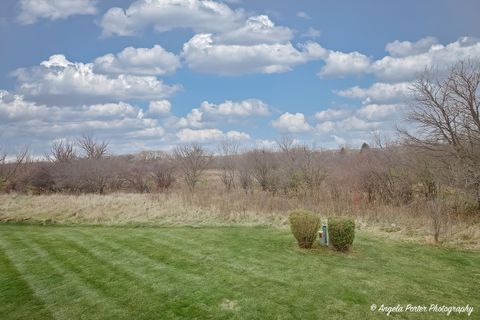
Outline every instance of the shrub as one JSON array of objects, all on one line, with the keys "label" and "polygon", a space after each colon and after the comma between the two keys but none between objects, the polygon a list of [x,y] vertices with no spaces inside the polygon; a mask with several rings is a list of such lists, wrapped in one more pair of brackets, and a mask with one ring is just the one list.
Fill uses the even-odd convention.
[{"label": "shrub", "polygon": [[355,234],[355,223],[353,219],[341,218],[329,218],[328,223],[328,229],[330,241],[334,248],[339,251],[346,251],[350,248],[353,243]]},{"label": "shrub", "polygon": [[293,234],[298,243],[299,247],[304,248],[311,248],[316,238],[318,231],[320,227],[320,221],[319,217],[312,212],[304,210],[297,210],[291,212],[289,216],[290,227]]}]

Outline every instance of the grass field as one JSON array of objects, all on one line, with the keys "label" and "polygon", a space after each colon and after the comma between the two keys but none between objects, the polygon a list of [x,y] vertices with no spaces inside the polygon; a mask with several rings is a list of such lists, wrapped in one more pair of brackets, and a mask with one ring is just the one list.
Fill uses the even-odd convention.
[{"label": "grass field", "polygon": [[[81,194],[77,195],[65,194],[32,195],[14,194],[0,194],[0,223],[59,224],[99,225],[120,226],[134,225],[171,227],[188,226],[236,226],[254,227],[261,226],[288,229],[288,215],[290,211],[298,208],[314,210],[325,222],[330,217],[340,213],[354,217],[358,228],[392,238],[398,238],[425,243],[433,243],[432,222],[420,208],[410,208],[391,206],[374,206],[354,211],[341,207],[346,204],[340,201],[333,203],[317,202],[318,208],[305,207],[287,197],[275,197],[257,192],[246,197],[241,193],[224,193],[206,189],[191,199],[184,198],[179,192],[149,194],[127,193],[117,193],[104,195],[92,194]],[[475,214],[468,216],[446,217],[441,232],[440,240],[442,246],[480,251],[480,215]],[[343,209],[334,209],[338,205]]]},{"label": "grass field", "polygon": [[[306,251],[298,249],[289,231],[270,228],[227,227],[207,228],[149,228],[73,226],[50,226],[2,224],[0,231],[0,319],[174,319],[178,318],[249,319],[387,319],[385,313],[369,311],[371,304],[394,306],[398,304],[443,305],[469,305],[475,308],[471,318],[480,316],[480,254],[379,238],[363,233],[358,234],[352,253],[345,255],[322,248]],[[408,319],[432,319],[447,318],[443,313],[398,313],[389,317]],[[458,318],[453,312],[448,318]]]}]

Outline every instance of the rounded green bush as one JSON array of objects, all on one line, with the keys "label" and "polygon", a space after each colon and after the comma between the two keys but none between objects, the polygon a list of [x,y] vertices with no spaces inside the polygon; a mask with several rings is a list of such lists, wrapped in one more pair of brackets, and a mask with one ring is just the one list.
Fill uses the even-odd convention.
[{"label": "rounded green bush", "polygon": [[311,248],[317,236],[318,231],[320,227],[320,218],[312,212],[304,210],[295,210],[290,213],[289,217],[290,227],[293,234],[298,243],[299,247],[304,248]]},{"label": "rounded green bush", "polygon": [[329,238],[330,242],[336,250],[341,251],[348,251],[352,245],[354,240],[355,234],[355,223],[353,219],[345,218],[328,218],[328,230]]}]

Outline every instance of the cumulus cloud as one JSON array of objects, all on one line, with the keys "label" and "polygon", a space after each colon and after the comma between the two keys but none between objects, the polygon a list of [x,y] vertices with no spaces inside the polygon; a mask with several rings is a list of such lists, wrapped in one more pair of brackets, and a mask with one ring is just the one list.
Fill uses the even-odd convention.
[{"label": "cumulus cloud", "polygon": [[[414,44],[406,45],[407,49],[403,51],[397,48],[394,50],[395,56],[387,56],[375,62],[372,66],[372,71],[381,81],[404,81],[413,79],[421,72],[430,67],[447,68],[459,60],[470,59],[480,59],[480,43],[477,39],[466,37],[460,39],[447,45],[438,44],[430,39],[423,39]],[[397,44],[397,47],[402,46]]]},{"label": "cumulus cloud", "polygon": [[208,142],[217,141],[225,139],[247,140],[251,138],[249,135],[243,132],[233,131],[229,131],[225,133],[218,129],[200,129],[196,130],[194,129],[186,128],[177,132],[176,136],[180,142]]},{"label": "cumulus cloud", "polygon": [[138,118],[142,111],[141,109],[125,102],[98,104],[75,106],[48,106],[44,104],[38,104],[34,102],[26,100],[23,95],[13,94],[4,90],[0,90],[0,120],[7,122],[27,120],[56,121],[62,122],[69,121],[80,121],[98,119],[131,118]]},{"label": "cumulus cloud", "polygon": [[[243,10],[232,10],[226,3],[215,1],[187,0],[137,0],[125,10],[118,8],[111,8],[104,16],[101,22],[104,35],[134,35],[146,28],[152,26],[159,32],[171,30],[177,28],[186,28],[194,30],[197,34],[184,44],[181,56],[192,70],[207,73],[222,74],[277,73],[289,71],[293,66],[317,59],[324,58],[327,53],[319,44],[313,43],[300,44],[295,46],[290,42],[293,37],[293,32],[290,28],[276,25],[267,15],[247,16]],[[120,58],[112,55],[107,55],[98,60],[98,70],[105,72],[116,69],[119,73],[124,68],[118,67]],[[315,38],[320,34],[317,30],[310,28],[308,37]],[[146,74],[144,70],[152,70],[148,65],[145,69],[140,66],[141,74]]]},{"label": "cumulus cloud", "polygon": [[2,137],[7,143],[6,147],[14,147],[22,143],[34,144],[35,148],[43,148],[43,152],[48,149],[48,142],[55,139],[76,136],[83,132],[90,131],[108,138],[113,145],[124,145],[126,141],[135,142],[134,138],[144,138],[164,136],[165,130],[157,120],[144,116],[141,108],[124,102],[73,106],[49,106],[26,100],[23,95],[13,94],[0,89],[0,126],[2,133]]},{"label": "cumulus cloud", "polygon": [[250,45],[259,44],[266,44],[283,43],[287,42],[292,38],[293,34],[289,28],[275,25],[267,15],[262,15],[258,16],[254,16],[247,19],[242,27],[231,30],[228,30],[218,34],[214,37],[215,42],[221,44]]},{"label": "cumulus cloud", "polygon": [[386,49],[389,55],[377,60],[372,61],[363,54],[356,52],[351,53],[335,52],[330,52],[328,56],[325,60],[325,65],[321,70],[319,76],[342,76],[360,74],[374,74],[379,81],[392,83],[411,81],[427,68],[433,67],[441,69],[447,68],[459,60],[472,59],[480,59],[480,40],[469,37],[464,37],[446,45],[439,44],[435,38],[431,37],[427,37],[414,42],[405,41],[401,42],[397,40],[386,45]]},{"label": "cumulus cloud", "polygon": [[48,109],[44,106],[39,106],[32,102],[26,101],[22,98],[24,96],[12,94],[4,90],[0,90],[0,123],[14,122],[23,120],[30,119],[41,116],[46,116]]},{"label": "cumulus cloud", "polygon": [[273,140],[263,139],[256,139],[253,144],[254,149],[255,148],[264,149],[269,149],[271,150],[277,148],[278,144],[277,142]]},{"label": "cumulus cloud", "polygon": [[357,114],[363,117],[368,120],[374,120],[374,121],[390,119],[394,119],[398,116],[399,110],[405,106],[398,104],[382,104],[384,105],[376,104],[369,104],[362,106],[358,111],[357,109]]},{"label": "cumulus cloud", "polygon": [[296,113],[294,114],[287,112],[283,114],[277,119],[272,121],[272,125],[279,130],[283,132],[294,133],[306,132],[311,130],[311,126],[306,122],[305,117],[303,113]]},{"label": "cumulus cloud", "polygon": [[171,103],[167,100],[157,100],[153,101],[150,101],[149,106],[148,113],[154,115],[163,115],[168,114],[171,110]]},{"label": "cumulus cloud", "polygon": [[226,116],[234,116],[243,117],[255,115],[261,116],[265,116],[269,114],[269,109],[267,104],[260,100],[256,99],[248,99],[242,101],[236,102],[228,100],[220,104],[214,104],[207,101],[202,102],[200,109],[207,113],[211,115]]},{"label": "cumulus cloud", "polygon": [[377,122],[368,121],[364,119],[360,118],[356,116],[352,116],[341,121],[337,124],[339,127],[344,129],[348,131],[366,131],[373,130],[378,128],[380,124]]},{"label": "cumulus cloud", "polygon": [[418,40],[417,42],[403,41],[396,40],[386,44],[385,50],[393,57],[404,57],[423,53],[427,52],[432,46],[438,43],[437,39],[433,37],[428,37]]},{"label": "cumulus cloud", "polygon": [[77,0],[73,1],[69,0],[20,0],[20,12],[17,19],[21,24],[26,25],[35,23],[40,18],[52,20],[63,19],[73,15],[82,15],[95,14],[97,13],[96,0]]},{"label": "cumulus cloud", "polygon": [[335,123],[332,121],[325,121],[320,123],[319,123],[315,126],[315,130],[317,134],[323,134],[328,133],[334,130],[335,128]]},{"label": "cumulus cloud", "polygon": [[110,74],[122,74],[145,75],[165,75],[174,73],[180,66],[180,59],[175,54],[168,52],[159,45],[156,45],[151,48],[140,48],[128,47],[117,54],[109,54],[96,58],[93,64],[93,71],[97,73]]},{"label": "cumulus cloud", "polygon": [[326,109],[315,113],[315,119],[319,121],[332,120],[338,119],[343,117],[349,114],[350,111],[346,110],[336,109]]},{"label": "cumulus cloud", "polygon": [[199,108],[195,108],[184,117],[180,118],[177,123],[177,126],[199,128],[203,127],[208,123],[214,123],[220,121],[234,122],[237,118],[243,118],[253,116],[267,116],[270,112],[267,104],[260,100],[256,99],[248,99],[246,100],[236,102],[228,100],[219,104],[214,104],[207,101],[202,102]]},{"label": "cumulus cloud", "polygon": [[401,121],[403,112],[405,109],[405,104],[366,104],[356,109],[329,109],[319,112],[315,115],[315,119],[318,121],[312,131],[331,147],[339,145],[343,145],[347,142],[357,146],[366,141],[372,140],[373,135],[379,132],[388,135],[394,135],[396,122]]},{"label": "cumulus cloud", "polygon": [[365,72],[369,70],[370,64],[370,59],[366,56],[358,52],[345,53],[337,51],[331,51],[325,60],[325,64],[322,68],[319,74],[322,77],[340,77],[353,74],[360,74]]},{"label": "cumulus cloud", "polygon": [[136,0],[126,10],[116,7],[109,9],[104,15],[100,23],[105,36],[115,35],[124,36],[131,36],[145,29],[153,26],[156,31],[161,32],[167,31],[176,28],[188,28],[198,32],[218,32],[226,30],[232,30],[240,26],[244,18],[244,14],[242,10],[233,10],[227,5],[221,2],[213,1],[189,0]]},{"label": "cumulus cloud", "polygon": [[101,101],[141,99],[154,100],[167,97],[177,91],[181,87],[167,85],[153,76],[118,75],[110,76],[99,74],[94,72],[92,63],[69,62],[64,55],[54,55],[36,67],[18,69],[13,73],[17,80],[18,91],[30,99],[38,102],[64,104],[97,102]]},{"label": "cumulus cloud", "polygon": [[165,136],[166,133],[164,128],[159,126],[155,127],[145,128],[128,133],[128,136],[134,138],[143,138],[141,139],[148,138],[159,138]]},{"label": "cumulus cloud", "polygon": [[411,93],[410,90],[411,84],[407,82],[393,83],[395,84],[377,82],[373,84],[367,88],[363,88],[356,86],[348,89],[337,91],[337,94],[344,97],[356,99],[362,99],[366,101],[364,102],[370,103],[374,102],[378,103],[387,102],[393,102],[404,101],[408,99]]},{"label": "cumulus cloud", "polygon": [[186,115],[186,116],[179,119],[177,125],[181,127],[187,127],[200,128],[204,126],[203,117],[203,111],[199,110],[198,108],[194,108],[191,112]]},{"label": "cumulus cloud", "polygon": [[229,74],[268,73],[278,73],[291,70],[293,66],[304,63],[310,60],[318,59],[325,54],[325,50],[318,44],[314,43],[309,43],[302,45],[301,50],[294,47],[290,42],[284,43],[245,45],[233,45],[219,44],[215,42],[212,34],[197,34],[184,44],[182,54],[188,66],[193,70],[206,73]]}]

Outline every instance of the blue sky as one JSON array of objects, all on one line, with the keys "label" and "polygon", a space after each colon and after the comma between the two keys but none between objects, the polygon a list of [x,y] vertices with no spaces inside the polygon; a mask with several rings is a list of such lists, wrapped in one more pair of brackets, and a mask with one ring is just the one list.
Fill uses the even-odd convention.
[{"label": "blue sky", "polygon": [[149,149],[168,149],[177,144],[197,142],[212,147],[222,140],[233,138],[248,146],[271,146],[280,135],[289,134],[302,141],[326,148],[335,148],[345,144],[356,147],[376,134],[394,136],[396,125],[407,125],[400,120],[409,102],[409,85],[422,70],[431,66],[445,68],[459,59],[480,59],[480,1],[292,1],[112,0],[27,0],[0,2],[0,147],[10,153],[27,144],[35,154],[42,154],[55,139],[72,139],[82,133],[91,133],[110,141],[112,152],[133,152]]}]

